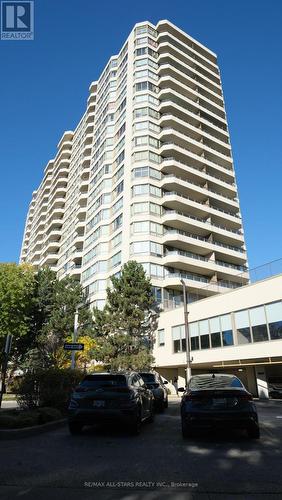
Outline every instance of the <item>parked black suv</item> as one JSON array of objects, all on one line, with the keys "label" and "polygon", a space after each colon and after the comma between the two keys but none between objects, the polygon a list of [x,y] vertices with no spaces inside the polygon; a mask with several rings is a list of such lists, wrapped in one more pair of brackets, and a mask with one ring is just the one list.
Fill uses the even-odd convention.
[{"label": "parked black suv", "polygon": [[162,411],[168,407],[168,391],[165,385],[169,382],[165,381],[163,382],[159,374],[155,372],[140,372],[139,374],[143,379],[146,385],[152,392],[154,397],[154,401],[155,409]]},{"label": "parked black suv", "polygon": [[68,421],[69,429],[72,434],[80,433],[84,425],[90,425],[96,423],[109,423],[118,422],[127,424],[131,433],[136,434],[140,432],[141,424],[144,420],[153,421],[154,415],[154,401],[152,392],[146,386],[142,378],[135,372],[118,372],[116,373],[99,373],[91,375],[87,375],[77,387],[72,394],[68,410]]},{"label": "parked black suv", "polygon": [[187,389],[179,388],[178,391],[183,393],[181,404],[182,433],[184,438],[189,437],[196,430],[215,429],[232,429],[237,428],[246,429],[250,438],[259,438],[260,434],[257,411],[253,399],[252,394],[248,392],[242,383],[236,376],[223,373],[218,374],[207,374],[195,375],[190,378]]}]

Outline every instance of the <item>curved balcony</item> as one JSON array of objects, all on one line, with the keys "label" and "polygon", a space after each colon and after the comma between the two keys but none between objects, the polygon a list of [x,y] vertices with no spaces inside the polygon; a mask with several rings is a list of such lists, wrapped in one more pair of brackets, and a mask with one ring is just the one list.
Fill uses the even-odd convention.
[{"label": "curved balcony", "polygon": [[195,200],[194,198],[182,195],[177,192],[171,191],[173,192],[163,192],[163,199],[162,203],[164,207],[181,212],[185,211],[189,206],[189,212],[194,216],[202,218],[212,216],[210,215],[215,215],[217,220],[223,220],[224,223],[228,223],[228,230],[236,230],[241,228],[241,220],[238,216],[234,215],[230,212],[214,206],[206,204],[205,202],[199,200]]},{"label": "curved balcony", "polygon": [[[202,182],[202,185],[197,182],[172,174],[166,174],[162,179],[161,185],[167,189],[171,191],[177,191],[181,196],[185,196],[184,192],[185,193],[190,193],[192,197],[196,196],[197,198],[194,200],[201,202],[207,200],[208,198],[220,204],[221,205],[215,208],[226,213],[235,217],[239,217],[239,206],[237,201],[231,198],[209,188],[205,187]],[[231,212],[233,211],[228,210],[229,208],[233,208],[237,211]],[[209,206],[213,206],[212,204]]]},{"label": "curved balcony", "polygon": [[232,229],[225,226],[212,223],[202,218],[194,216],[190,214],[189,215],[183,212],[175,210],[167,210],[162,217],[162,222],[176,229],[190,231],[201,236],[206,236],[212,233],[220,237],[221,243],[229,245],[233,245],[244,244],[244,240],[241,231]]},{"label": "curved balcony", "polygon": [[162,160],[161,165],[161,171],[165,174],[172,174],[178,177],[182,178],[186,174],[196,183],[202,182],[204,184],[209,182],[209,184],[214,186],[221,190],[221,195],[227,197],[225,198],[234,199],[234,195],[238,195],[237,194],[235,183],[227,182],[218,176],[214,175],[203,170],[204,167],[199,167],[193,166],[185,162],[177,160],[175,157],[167,157]]}]

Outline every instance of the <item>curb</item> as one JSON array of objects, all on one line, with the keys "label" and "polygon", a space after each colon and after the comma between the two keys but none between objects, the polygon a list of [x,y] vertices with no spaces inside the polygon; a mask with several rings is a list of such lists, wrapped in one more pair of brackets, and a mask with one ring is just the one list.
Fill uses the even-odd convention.
[{"label": "curb", "polygon": [[0,429],[0,440],[6,440],[22,438],[31,436],[39,434],[62,427],[67,424],[67,419],[65,418],[59,420],[40,425],[33,426],[20,429]]}]

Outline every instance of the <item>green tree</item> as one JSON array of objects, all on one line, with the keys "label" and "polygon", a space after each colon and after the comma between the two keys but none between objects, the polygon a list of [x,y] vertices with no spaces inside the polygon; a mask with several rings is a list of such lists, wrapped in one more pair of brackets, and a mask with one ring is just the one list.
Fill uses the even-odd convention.
[{"label": "green tree", "polygon": [[123,266],[120,277],[111,277],[112,287],[107,289],[107,299],[104,311],[94,310],[94,336],[96,341],[95,354],[95,359],[104,363],[114,369],[140,369],[150,367],[154,360],[151,353],[154,331],[156,330],[159,313],[152,291],[152,285],[142,266],[135,261],[130,261]]},{"label": "green tree", "polygon": [[26,337],[29,333],[32,319],[33,302],[33,298],[35,286],[35,272],[32,266],[25,264],[18,265],[15,263],[0,263],[0,338],[2,346],[7,334],[13,334],[13,346],[18,341]]},{"label": "green tree", "polygon": [[[37,275],[37,281],[33,321],[33,329],[36,333],[36,346],[41,355],[42,363],[46,366],[52,366],[56,367],[61,365],[62,348],[65,341],[72,333],[74,326],[74,317],[76,309],[79,305],[79,322],[78,335],[92,335],[92,315],[89,309],[80,283],[72,277],[68,276],[59,281],[56,277],[56,274],[48,268],[42,268]],[[36,354],[34,350],[30,353],[35,360]]]},{"label": "green tree", "polygon": [[[37,369],[44,367],[59,367],[62,363],[63,344],[72,333],[74,326],[74,316],[77,305],[80,305],[79,314],[79,324],[78,334],[91,335],[92,320],[92,316],[89,310],[80,284],[71,277],[67,277],[61,280],[58,280],[55,272],[46,267],[39,269],[37,273],[33,273],[33,285],[27,298],[29,316],[26,325],[25,334],[17,337],[13,343],[12,358],[15,366]],[[12,314],[9,321],[12,321]]]}]

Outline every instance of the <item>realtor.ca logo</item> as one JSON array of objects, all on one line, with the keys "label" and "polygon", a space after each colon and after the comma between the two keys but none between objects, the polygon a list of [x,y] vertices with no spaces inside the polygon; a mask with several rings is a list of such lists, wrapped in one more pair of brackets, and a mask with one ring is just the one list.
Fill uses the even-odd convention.
[{"label": "realtor.ca logo", "polygon": [[34,40],[34,1],[1,1],[1,40]]}]

